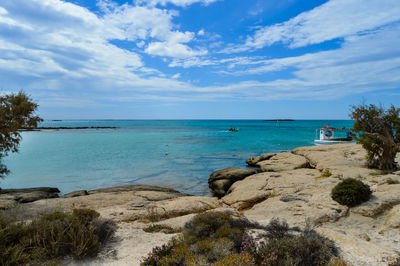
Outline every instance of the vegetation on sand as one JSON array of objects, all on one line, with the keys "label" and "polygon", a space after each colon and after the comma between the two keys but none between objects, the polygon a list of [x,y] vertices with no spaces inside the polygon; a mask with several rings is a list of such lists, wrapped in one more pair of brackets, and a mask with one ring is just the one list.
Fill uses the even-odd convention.
[{"label": "vegetation on sand", "polygon": [[115,224],[111,220],[101,219],[96,211],[88,209],[76,209],[72,213],[56,212],[44,215],[29,222],[15,220],[4,212],[0,214],[0,265],[22,265],[47,264],[57,264],[57,262],[67,256],[79,259],[96,256],[100,249],[113,234],[116,228]]},{"label": "vegetation on sand", "polygon": [[151,253],[143,260],[141,265],[211,265],[215,266],[248,265],[269,265],[273,266],[282,265],[325,265],[337,257],[338,252],[333,242],[319,235],[314,231],[308,228],[304,230],[289,227],[287,223],[274,220],[267,226],[262,226],[243,218],[233,218],[229,214],[217,212],[208,212],[197,215],[185,224],[182,235],[169,243],[160,247],[155,247]]}]

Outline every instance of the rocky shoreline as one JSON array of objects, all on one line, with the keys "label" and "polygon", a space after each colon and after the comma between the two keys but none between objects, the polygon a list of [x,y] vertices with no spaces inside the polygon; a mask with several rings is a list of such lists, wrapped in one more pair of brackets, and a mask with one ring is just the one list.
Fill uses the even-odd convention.
[{"label": "rocky shoreline", "polygon": [[[99,212],[103,217],[113,219],[119,226],[115,238],[97,259],[83,262],[87,265],[139,265],[141,259],[155,246],[169,241],[174,235],[161,233],[146,233],[142,229],[151,223],[168,225],[174,228],[182,227],[185,222],[198,213],[208,211],[229,211],[238,216],[244,216],[265,225],[273,218],[285,219],[291,226],[312,226],[317,232],[334,241],[339,248],[343,259],[351,265],[396,265],[400,260],[400,172],[386,173],[365,167],[365,152],[359,144],[338,144],[336,145],[301,147],[288,152],[273,154],[264,154],[247,160],[248,165],[255,169],[226,168],[212,173],[209,180],[209,185],[214,197],[203,197],[184,194],[172,189],[143,185],[124,186],[86,191],[78,191],[58,197],[58,190],[54,188],[42,188],[20,190],[0,189],[0,208],[6,209],[18,206],[19,211],[39,214],[49,209],[57,209],[70,210],[76,208],[91,208]],[[332,200],[330,194],[333,187],[343,179],[348,177],[359,179],[370,186],[373,192],[371,200],[351,209]]]}]

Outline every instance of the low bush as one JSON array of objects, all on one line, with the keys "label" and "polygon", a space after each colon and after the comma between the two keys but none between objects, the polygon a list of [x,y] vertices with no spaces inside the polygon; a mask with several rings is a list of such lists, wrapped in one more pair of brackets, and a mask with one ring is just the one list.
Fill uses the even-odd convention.
[{"label": "low bush", "polygon": [[116,228],[114,223],[109,220],[99,219],[99,214],[93,210],[83,209],[75,210],[71,213],[56,212],[44,215],[29,222],[20,221],[16,221],[0,215],[0,256],[0,265],[18,265],[25,264],[30,265],[35,264],[56,262],[62,259],[66,256],[71,256],[76,259],[81,259],[96,256],[102,246],[112,235]]},{"label": "low bush", "polygon": [[[262,226],[242,218],[233,218],[226,213],[208,212],[196,216],[185,224],[182,237],[175,239],[168,244],[154,249],[143,261],[141,265],[210,265],[219,266],[244,265],[248,266],[257,265],[296,265],[300,266],[311,265],[325,265],[339,254],[333,242],[321,236],[314,231],[307,228],[303,230],[296,227],[289,227],[287,223],[276,220],[272,220],[268,226]],[[262,229],[258,235],[258,242],[248,233],[249,229]]]},{"label": "low bush", "polygon": [[331,195],[332,199],[339,203],[339,204],[344,205],[351,207],[358,205],[370,199],[372,193],[369,186],[361,181],[353,178],[347,178],[335,186],[332,190]]}]

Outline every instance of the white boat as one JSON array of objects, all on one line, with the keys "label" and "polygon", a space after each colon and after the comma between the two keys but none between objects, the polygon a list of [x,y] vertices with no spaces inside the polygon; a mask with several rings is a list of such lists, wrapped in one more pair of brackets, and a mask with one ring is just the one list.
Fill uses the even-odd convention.
[{"label": "white boat", "polygon": [[318,131],[319,133],[319,139],[315,139],[314,143],[316,144],[314,145],[326,145],[331,144],[346,143],[350,143],[353,139],[353,134],[349,129],[343,128],[334,128],[327,126],[324,127],[316,130],[316,136],[318,136]]}]

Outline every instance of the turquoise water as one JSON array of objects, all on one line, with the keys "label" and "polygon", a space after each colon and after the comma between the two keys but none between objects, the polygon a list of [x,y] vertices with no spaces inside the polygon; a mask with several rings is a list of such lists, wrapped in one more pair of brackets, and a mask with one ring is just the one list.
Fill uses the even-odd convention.
[{"label": "turquoise water", "polygon": [[[227,167],[246,167],[245,160],[262,153],[289,150],[299,146],[313,145],[315,129],[328,124],[334,127],[352,127],[353,121],[308,121],[304,120],[288,122],[251,121],[247,120],[175,121],[150,121],[129,120],[125,121],[46,121],[41,126],[115,126],[119,129],[56,130],[35,132],[23,132],[20,152],[7,157],[3,160],[12,173],[0,182],[0,187],[7,188],[46,186],[58,187],[64,193],[82,189],[88,189],[129,184],[147,184],[171,187],[183,192],[199,195],[209,195],[207,180],[210,174],[215,170]],[[228,132],[229,127],[239,128],[240,132]]]}]

